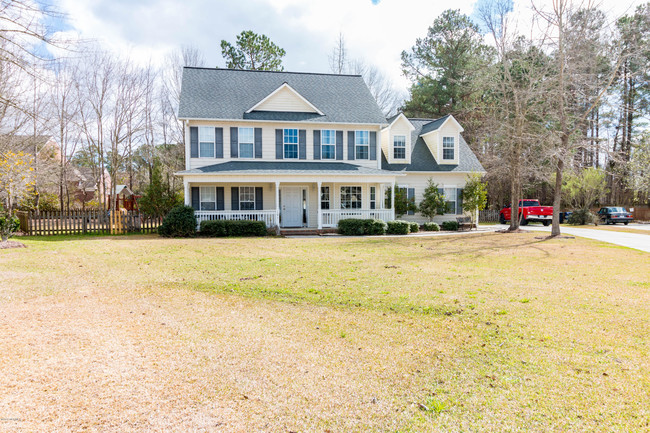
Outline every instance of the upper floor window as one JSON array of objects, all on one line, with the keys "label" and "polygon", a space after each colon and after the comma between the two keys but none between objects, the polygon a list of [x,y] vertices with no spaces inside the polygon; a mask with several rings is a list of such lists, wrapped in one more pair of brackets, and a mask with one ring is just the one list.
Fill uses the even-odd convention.
[{"label": "upper floor window", "polygon": [[322,186],[321,189],[321,209],[326,209],[324,210],[330,209],[330,187],[328,186]]},{"label": "upper floor window", "polygon": [[335,130],[322,130],[321,135],[321,159],[335,159],[335,149],[336,141],[335,134],[336,136]]},{"label": "upper floor window", "polygon": [[355,159],[369,159],[369,131],[355,131]]},{"label": "upper floor window", "polygon": [[454,159],[454,137],[443,137],[443,159]]},{"label": "upper floor window", "polygon": [[284,152],[284,159],[298,159],[298,129],[284,129],[284,136],[283,140]]},{"label": "upper floor window", "polygon": [[342,186],[341,189],[341,209],[362,209],[362,201],[361,196],[362,190],[361,186]]},{"label": "upper floor window", "polygon": [[240,186],[239,189],[239,196],[240,210],[255,210],[255,187],[249,186]]},{"label": "upper floor window", "polygon": [[199,157],[204,158],[214,158],[215,140],[215,129],[212,127],[199,127]]},{"label": "upper floor window", "polygon": [[215,187],[200,187],[200,210],[216,210],[216,191]]},{"label": "upper floor window", "polygon": [[406,137],[402,135],[396,135],[393,139],[393,144],[394,156],[393,154],[394,159],[406,159]]},{"label": "upper floor window", "polygon": [[239,158],[254,158],[254,128],[240,127],[238,132],[239,150]]}]

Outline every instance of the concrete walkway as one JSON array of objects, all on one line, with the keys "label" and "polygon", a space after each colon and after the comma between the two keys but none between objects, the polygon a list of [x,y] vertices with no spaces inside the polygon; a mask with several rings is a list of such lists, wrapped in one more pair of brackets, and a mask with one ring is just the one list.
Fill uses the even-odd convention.
[{"label": "concrete walkway", "polygon": [[[611,231],[569,227],[565,225],[561,225],[561,233],[576,236],[587,238],[618,245],[643,251],[650,252],[650,236],[645,234],[641,234]],[[551,227],[546,227],[539,225],[529,225],[521,228],[523,230],[540,231],[550,233]],[[500,228],[507,228],[507,225],[499,225]],[[628,224],[628,228],[638,228]]]}]

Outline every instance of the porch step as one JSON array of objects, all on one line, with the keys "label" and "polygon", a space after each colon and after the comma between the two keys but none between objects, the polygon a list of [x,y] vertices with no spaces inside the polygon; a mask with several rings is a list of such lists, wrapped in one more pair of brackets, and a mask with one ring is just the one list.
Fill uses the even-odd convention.
[{"label": "porch step", "polygon": [[328,233],[337,233],[337,228],[314,229],[316,228],[286,228],[280,230],[280,235],[285,236],[317,236],[322,235]]}]

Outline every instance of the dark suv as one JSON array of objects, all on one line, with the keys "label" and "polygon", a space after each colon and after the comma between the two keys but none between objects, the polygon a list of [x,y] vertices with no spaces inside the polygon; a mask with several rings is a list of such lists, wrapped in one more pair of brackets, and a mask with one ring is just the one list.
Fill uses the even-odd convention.
[{"label": "dark suv", "polygon": [[615,224],[619,222],[624,223],[626,226],[628,223],[633,221],[633,216],[622,207],[603,207],[598,211],[598,215],[601,221],[607,224]]}]

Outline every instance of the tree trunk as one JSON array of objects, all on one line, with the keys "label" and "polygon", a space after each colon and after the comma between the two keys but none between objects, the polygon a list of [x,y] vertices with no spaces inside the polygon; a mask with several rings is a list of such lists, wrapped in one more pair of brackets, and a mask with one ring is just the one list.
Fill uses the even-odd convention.
[{"label": "tree trunk", "polygon": [[[551,236],[557,236],[561,234],[560,227],[560,220],[559,220],[561,201],[561,193],[564,161],[559,157],[556,169],[555,187],[553,205],[553,210],[552,225]],[[561,141],[565,141],[564,136]]]}]

